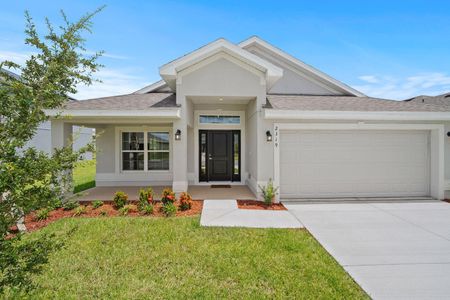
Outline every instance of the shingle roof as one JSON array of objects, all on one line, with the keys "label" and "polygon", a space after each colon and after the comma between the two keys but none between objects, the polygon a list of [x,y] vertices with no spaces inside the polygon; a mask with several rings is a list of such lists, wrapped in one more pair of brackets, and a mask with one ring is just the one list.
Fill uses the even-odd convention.
[{"label": "shingle roof", "polygon": [[441,95],[435,96],[429,96],[423,95],[419,96],[409,99],[405,100],[405,102],[420,103],[421,103],[444,106],[450,106],[450,93],[446,93]]},{"label": "shingle roof", "polygon": [[85,100],[67,103],[65,109],[72,110],[141,110],[163,108],[168,108],[177,107],[175,94],[171,93],[148,93],[146,94],[131,94],[115,96]]},{"label": "shingle roof", "polygon": [[395,111],[426,112],[443,112],[450,111],[450,106],[442,106],[432,104],[390,100],[367,97],[343,96],[318,96],[296,95],[275,95],[267,95],[267,103],[266,107],[269,108],[284,110],[320,111]]}]

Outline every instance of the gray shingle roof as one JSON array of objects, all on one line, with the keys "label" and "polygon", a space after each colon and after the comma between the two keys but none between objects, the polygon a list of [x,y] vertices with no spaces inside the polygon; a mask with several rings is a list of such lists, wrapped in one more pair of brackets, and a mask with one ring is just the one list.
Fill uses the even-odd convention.
[{"label": "gray shingle roof", "polygon": [[450,106],[450,93],[446,93],[441,95],[435,96],[429,96],[423,95],[419,96],[409,99],[405,100],[405,102],[420,103],[436,105],[443,106]]},{"label": "gray shingle roof", "polygon": [[390,100],[367,97],[343,96],[318,96],[296,95],[267,95],[267,108],[286,110],[319,111],[396,111],[419,112],[445,112],[450,111],[450,106],[445,106],[432,104]]},{"label": "gray shingle roof", "polygon": [[177,107],[175,94],[171,93],[148,93],[146,94],[131,94],[115,96],[85,100],[67,103],[65,109],[72,110],[141,110],[163,108],[172,108]]}]

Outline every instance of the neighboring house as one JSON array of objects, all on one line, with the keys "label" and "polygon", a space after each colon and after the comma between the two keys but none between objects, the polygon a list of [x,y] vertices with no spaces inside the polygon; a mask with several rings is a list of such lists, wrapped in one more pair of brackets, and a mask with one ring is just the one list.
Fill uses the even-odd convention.
[{"label": "neighboring house", "polygon": [[[282,199],[361,197],[430,197],[442,199],[450,188],[450,139],[446,134],[450,129],[450,107],[440,105],[388,100],[371,98],[310,66],[257,37],[252,37],[238,44],[219,39],[160,67],[159,72],[162,80],[131,94],[93,99],[68,103],[61,114],[71,116],[64,120],[52,120],[52,138],[54,147],[62,146],[70,133],[72,125],[83,125],[95,128],[101,134],[97,141],[97,186],[118,186],[171,185],[176,192],[187,190],[189,185],[207,185],[218,183],[246,185],[257,194],[259,185],[264,185],[273,178]],[[58,111],[47,111],[50,116],[56,115]]]},{"label": "neighboring house", "polygon": [[[34,147],[39,150],[43,151],[50,154],[52,149],[51,134],[51,125],[50,120],[46,122],[42,123],[38,127],[36,133],[30,141],[28,142],[26,147]],[[75,136],[74,145],[74,149],[77,150],[87,145],[91,141],[93,136],[96,133],[90,128],[78,127],[74,127]],[[14,73],[4,69],[1,69],[1,72],[5,72],[20,81],[20,76]],[[83,159],[92,159],[93,157],[92,153],[88,152],[83,155]],[[69,98],[70,101],[76,101],[75,99]]]}]

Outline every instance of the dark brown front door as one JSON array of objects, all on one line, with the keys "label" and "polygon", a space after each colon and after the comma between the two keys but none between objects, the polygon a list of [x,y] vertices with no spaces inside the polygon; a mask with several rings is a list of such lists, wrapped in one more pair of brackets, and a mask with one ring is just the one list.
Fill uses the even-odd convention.
[{"label": "dark brown front door", "polygon": [[224,130],[201,130],[199,137],[200,150],[199,173],[200,181],[240,181],[240,131]]}]

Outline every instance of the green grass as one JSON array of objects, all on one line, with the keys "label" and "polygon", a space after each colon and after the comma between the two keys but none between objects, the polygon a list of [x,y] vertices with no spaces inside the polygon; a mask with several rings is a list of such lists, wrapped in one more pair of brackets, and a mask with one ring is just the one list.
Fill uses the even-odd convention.
[{"label": "green grass", "polygon": [[45,232],[62,234],[77,226],[75,233],[69,237],[65,247],[51,255],[50,261],[44,268],[43,273],[34,278],[39,287],[26,297],[37,299],[149,299],[181,299],[190,298],[213,299],[220,298],[243,299],[293,298],[308,299],[350,299],[367,298],[366,294],[356,285],[345,271],[339,266],[306,230],[286,230],[223,228],[200,228],[198,217],[172,218],[142,218],[116,217],[112,218],[75,218],[63,219],[31,235],[36,235]]},{"label": "green grass", "polygon": [[77,162],[73,172],[74,193],[77,193],[93,187],[95,187],[96,160],[86,160]]}]

